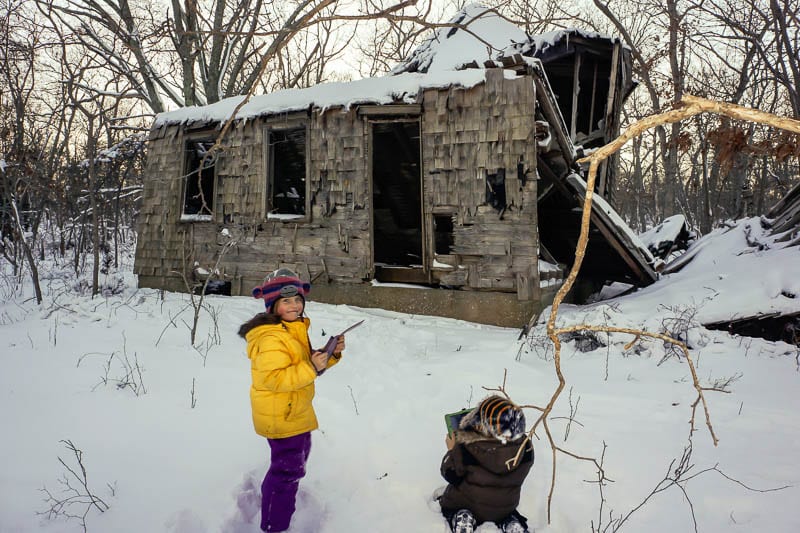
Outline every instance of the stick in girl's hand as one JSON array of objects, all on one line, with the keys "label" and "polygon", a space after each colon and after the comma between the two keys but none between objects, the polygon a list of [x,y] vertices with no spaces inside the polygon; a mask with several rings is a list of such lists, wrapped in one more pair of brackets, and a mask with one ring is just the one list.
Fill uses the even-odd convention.
[{"label": "stick in girl's hand", "polygon": [[329,358],[334,352],[334,350],[338,342],[338,338],[360,325],[365,321],[361,320],[346,329],[339,334],[330,337],[325,346],[321,351],[325,352]]}]

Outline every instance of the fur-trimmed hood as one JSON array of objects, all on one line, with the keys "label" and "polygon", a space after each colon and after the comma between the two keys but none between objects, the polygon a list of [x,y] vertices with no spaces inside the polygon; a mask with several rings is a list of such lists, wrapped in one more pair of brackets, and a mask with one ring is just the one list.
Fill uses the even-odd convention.
[{"label": "fur-trimmed hood", "polygon": [[247,333],[258,326],[279,324],[281,320],[279,316],[274,314],[264,312],[256,315],[247,322],[241,325],[238,331],[238,335],[243,338],[246,338]]},{"label": "fur-trimmed hood", "polygon": [[454,432],[455,442],[462,444],[469,453],[485,468],[491,472],[501,475],[516,469],[520,463],[514,464],[514,459],[518,454],[520,446],[525,442],[525,449],[522,455],[530,451],[532,456],[532,446],[522,438],[512,441],[503,442],[494,437],[484,435],[472,430],[458,430]]}]

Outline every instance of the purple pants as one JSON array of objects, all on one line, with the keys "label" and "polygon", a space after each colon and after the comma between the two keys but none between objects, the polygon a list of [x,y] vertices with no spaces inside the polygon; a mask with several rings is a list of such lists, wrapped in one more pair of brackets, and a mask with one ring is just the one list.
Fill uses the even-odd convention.
[{"label": "purple pants", "polygon": [[261,527],[262,531],[276,532],[287,530],[295,509],[295,500],[300,479],[305,475],[305,466],[310,452],[311,442],[311,433],[307,432],[295,436],[279,439],[268,439],[271,450],[271,464],[262,483],[262,502]]}]

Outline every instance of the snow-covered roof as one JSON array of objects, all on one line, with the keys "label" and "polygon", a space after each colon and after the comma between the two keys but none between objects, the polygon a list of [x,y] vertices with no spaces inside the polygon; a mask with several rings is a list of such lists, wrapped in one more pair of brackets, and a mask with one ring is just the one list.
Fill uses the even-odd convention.
[{"label": "snow-covered roof", "polygon": [[471,4],[466,6],[448,21],[447,25],[460,25],[467,29],[451,26],[446,26],[438,29],[419,46],[412,53],[406,60],[392,69],[392,73],[397,74],[405,72],[429,72],[445,70],[456,70],[474,61],[479,64],[503,55],[501,52],[513,44],[527,43],[530,37],[518,26],[502,18],[492,10],[480,4]]},{"label": "snow-covered roof", "polygon": [[611,43],[619,42],[619,38],[577,28],[564,28],[531,36],[526,42],[513,44],[503,52],[507,55],[511,55],[514,53],[535,57],[547,52],[548,49],[564,41],[569,42],[569,40],[576,37],[588,40],[602,40]]},{"label": "snow-covered roof", "polygon": [[503,57],[519,54],[526,56],[535,56],[542,53],[561,42],[576,37],[587,39],[600,39],[615,43],[618,39],[597,33],[574,28],[561,29],[531,36],[518,26],[497,14],[493,9],[474,3],[466,6],[450,19],[445,27],[439,28],[418,47],[411,54],[407,59],[393,68],[391,72],[397,74],[405,72],[428,72],[444,70],[457,70],[473,63],[481,65],[488,61],[496,61]]},{"label": "snow-covered roof", "polygon": [[686,220],[683,214],[677,214],[665,219],[659,224],[649,230],[639,234],[639,239],[649,248],[657,249],[661,243],[668,241],[670,242],[676,239],[686,224]]},{"label": "snow-covered roof", "polygon": [[[443,71],[427,73],[407,73],[400,75],[369,78],[347,82],[324,83],[307,88],[281,90],[269,94],[253,96],[236,114],[236,119],[249,119],[259,116],[315,108],[326,109],[336,107],[348,107],[359,104],[415,103],[422,89],[456,86],[470,88],[485,82],[485,71],[473,69],[462,71]],[[187,107],[157,115],[154,126],[198,122],[222,122],[228,119],[245,97],[235,96],[210,105]]]}]

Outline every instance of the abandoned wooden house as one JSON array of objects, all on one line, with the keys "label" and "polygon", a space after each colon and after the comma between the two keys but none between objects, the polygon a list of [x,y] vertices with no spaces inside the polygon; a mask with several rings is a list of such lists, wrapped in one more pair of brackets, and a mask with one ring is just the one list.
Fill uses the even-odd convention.
[{"label": "abandoned wooden house", "polygon": [[[533,38],[490,13],[470,5],[455,20],[470,24],[471,33],[454,27],[438,31],[403,65],[385,77],[330,84],[254,97],[241,106],[221,142],[222,150],[206,155],[242,98],[160,114],[151,131],[135,267],[140,286],[183,290],[210,274],[228,295],[246,295],[271,270],[286,265],[313,282],[312,300],[458,318],[506,326],[521,326],[550,302],[574,259],[585,186],[577,161],[583,143],[600,143],[617,135],[620,106],[632,86],[628,54],[616,39],[564,32],[560,37]],[[574,295],[577,300],[611,280],[643,285],[656,280],[654,259],[605,200],[595,195],[589,247]],[[452,56],[476,50],[463,44],[481,30],[487,42],[502,40],[495,53],[471,53],[467,62]],[[610,164],[598,187],[610,191],[614,168]],[[446,56],[449,64],[432,68]]]}]

